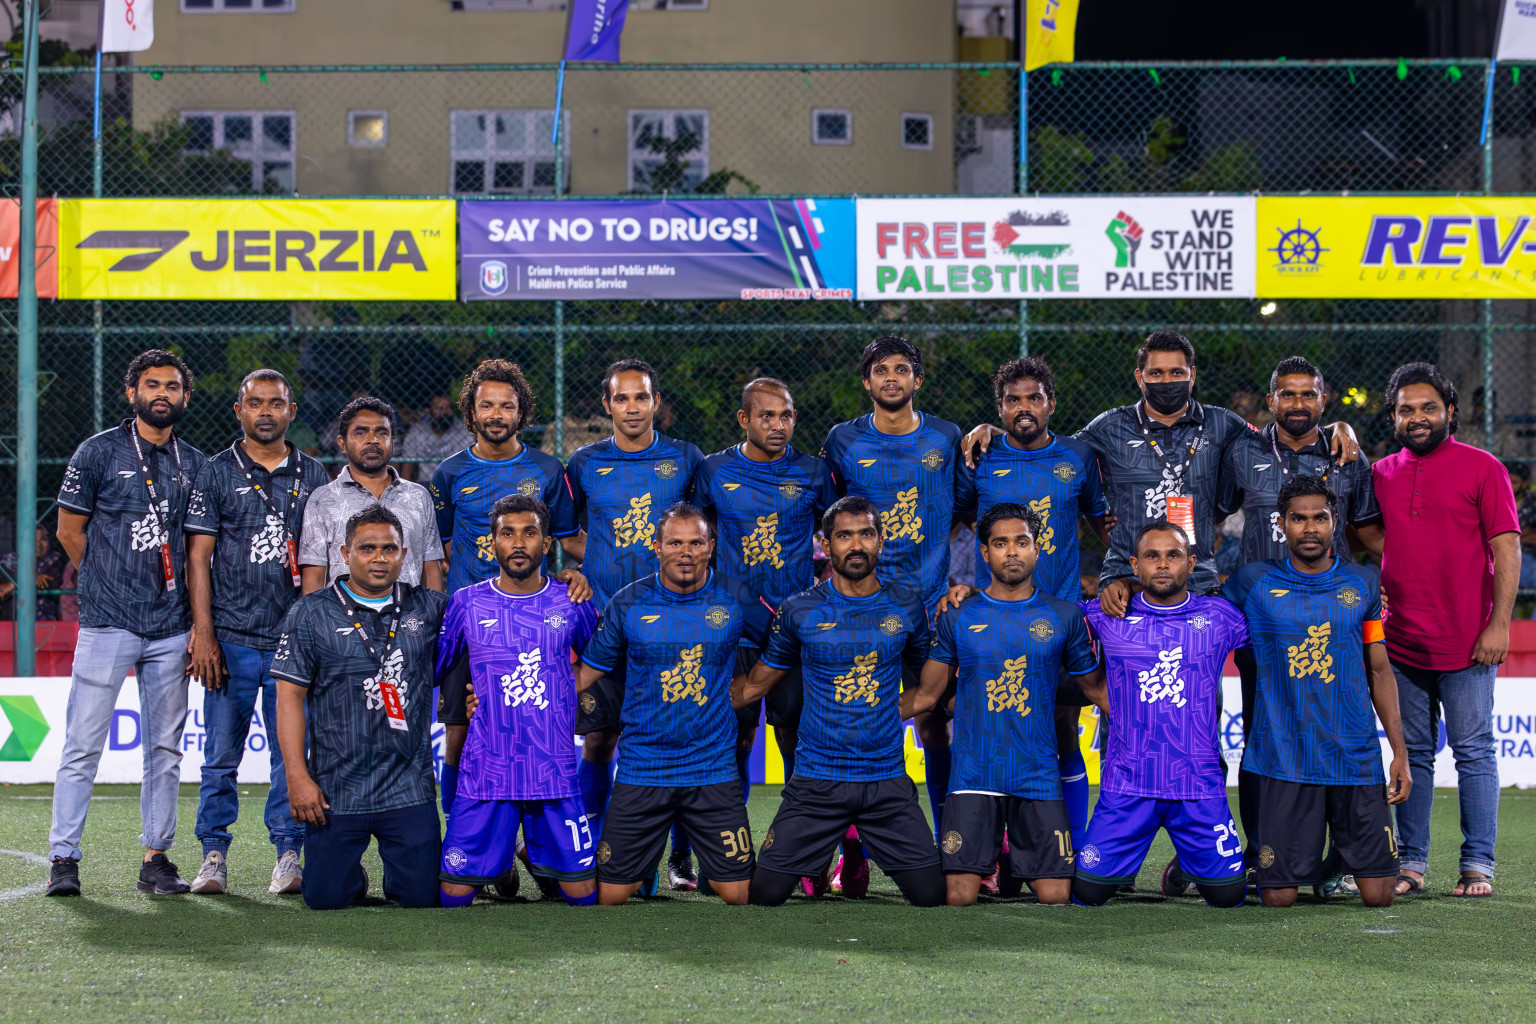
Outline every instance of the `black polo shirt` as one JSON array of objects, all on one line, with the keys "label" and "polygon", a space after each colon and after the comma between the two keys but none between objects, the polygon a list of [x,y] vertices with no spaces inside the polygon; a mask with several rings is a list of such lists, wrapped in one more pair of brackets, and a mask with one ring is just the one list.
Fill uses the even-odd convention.
[{"label": "black polo shirt", "polygon": [[[76,578],[81,628],[121,628],[148,640],[167,638],[189,630],[190,618],[186,586],[184,522],[192,486],[206,459],[201,452],[174,436],[165,446],[155,446],[138,437],[159,495],[159,526],[150,511],[150,502],[133,441],[136,420],[128,418],[118,426],[88,438],[76,449],[66,470],[56,501],[64,509],[90,517],[86,530],[86,550]],[[166,589],[160,544],[169,540],[176,589]]]},{"label": "black polo shirt", "polygon": [[[438,638],[447,599],[442,592],[401,584],[397,645],[385,656],[389,622],[396,616],[394,601],[378,612],[363,606],[354,618],[337,595],[337,583],[296,600],[285,618],[271,667],[272,676],[307,688],[307,768],[335,814],[371,814],[419,805],[436,800],[431,733],[433,714],[432,690]],[[402,702],[407,729],[392,729],[381,692],[380,677],[393,684]],[[374,650],[386,659],[382,669],[355,626],[360,621]]]},{"label": "black polo shirt", "polygon": [[1227,515],[1243,509],[1244,520],[1241,544],[1242,565],[1257,561],[1287,559],[1289,554],[1275,501],[1288,477],[1302,475],[1325,477],[1339,501],[1334,538],[1335,555],[1350,560],[1346,528],[1379,522],[1383,519],[1375,498],[1370,462],[1363,454],[1354,463],[1335,465],[1330,451],[1331,435],[1326,429],[1319,429],[1315,443],[1296,451],[1278,440],[1277,427],[1273,422],[1257,433],[1244,436],[1229,447],[1224,460],[1220,514]]},{"label": "black polo shirt", "polygon": [[1221,494],[1221,471],[1224,452],[1235,439],[1254,432],[1247,422],[1229,410],[1192,401],[1184,416],[1169,427],[1147,416],[1139,403],[1105,411],[1074,436],[1092,446],[1102,471],[1105,493],[1116,520],[1100,578],[1105,582],[1133,575],[1129,562],[1137,533],[1145,524],[1166,517],[1166,498],[1176,493],[1194,498],[1196,565],[1188,583],[1192,593],[1210,594],[1218,587],[1214,556],[1214,519]]},{"label": "black polo shirt", "polygon": [[[270,473],[242,450],[238,458],[233,446],[208,459],[198,476],[189,502],[184,530],[216,537],[212,565],[212,608],[215,636],[221,641],[262,650],[275,649],[284,616],[301,592],[293,584],[287,556],[286,538],[293,537],[296,557],[305,507],[312,492],[330,481],[322,464],[290,446],[286,462]],[[252,484],[252,480],[271,498],[271,505]]]}]

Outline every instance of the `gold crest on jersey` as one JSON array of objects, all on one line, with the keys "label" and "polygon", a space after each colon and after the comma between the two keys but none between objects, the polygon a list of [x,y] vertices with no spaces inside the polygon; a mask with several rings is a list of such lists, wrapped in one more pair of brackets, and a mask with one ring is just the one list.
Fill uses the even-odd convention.
[{"label": "gold crest on jersey", "polygon": [[915,486],[907,490],[898,492],[896,496],[898,502],[891,509],[881,513],[881,523],[885,541],[889,542],[902,539],[909,539],[915,543],[919,543],[924,539],[922,531],[923,522],[917,510],[918,490]]},{"label": "gold crest on jersey", "polygon": [[742,541],[743,560],[746,566],[753,566],[767,562],[775,568],[781,568],[785,564],[782,560],[783,546],[777,541],[778,513],[756,518],[756,530]]},{"label": "gold crest on jersey", "polygon": [[835,702],[848,704],[861,701],[872,707],[879,703],[878,682],[873,675],[878,659],[878,651],[871,650],[868,654],[855,656],[853,665],[849,671],[834,678],[833,682]]},{"label": "gold crest on jersey", "polygon": [[692,647],[681,651],[679,660],[674,667],[661,673],[660,680],[663,700],[671,704],[690,698],[699,706],[707,702],[704,680],[699,671],[702,662],[703,650],[702,644],[697,644]]},{"label": "gold crest on jersey", "polygon": [[629,509],[626,515],[611,520],[615,535],[615,547],[625,547],[637,544],[650,545],[654,538],[654,524],[650,521],[651,507],[651,494],[647,492],[642,495],[631,499]]}]

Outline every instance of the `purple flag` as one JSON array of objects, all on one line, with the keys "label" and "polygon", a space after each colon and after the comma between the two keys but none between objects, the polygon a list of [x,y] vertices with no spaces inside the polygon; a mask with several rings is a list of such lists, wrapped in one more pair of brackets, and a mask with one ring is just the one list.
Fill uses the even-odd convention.
[{"label": "purple flag", "polygon": [[564,60],[620,63],[619,47],[629,0],[571,0]]}]

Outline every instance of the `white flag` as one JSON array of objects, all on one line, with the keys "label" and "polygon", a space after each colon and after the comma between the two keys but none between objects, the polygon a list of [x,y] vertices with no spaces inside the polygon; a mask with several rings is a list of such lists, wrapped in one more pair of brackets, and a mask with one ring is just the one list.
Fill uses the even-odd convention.
[{"label": "white flag", "polygon": [[1517,61],[1536,60],[1536,0],[1503,0],[1499,23],[1499,28],[1493,56],[1498,61],[1512,60]]},{"label": "white flag", "polygon": [[154,40],[153,11],[153,0],[102,0],[101,11],[100,51],[104,53],[113,52],[135,52],[150,49]]}]

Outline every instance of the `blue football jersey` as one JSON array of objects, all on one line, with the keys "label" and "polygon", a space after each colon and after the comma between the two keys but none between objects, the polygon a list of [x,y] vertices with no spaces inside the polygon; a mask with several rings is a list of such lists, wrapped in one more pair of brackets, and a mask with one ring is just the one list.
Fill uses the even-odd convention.
[{"label": "blue football jersey", "polygon": [[715,514],[717,525],[716,560],[722,571],[777,608],[787,598],[814,583],[813,538],[824,510],[839,497],[825,461],[790,448],[777,460],[766,463],[746,458],[738,445],[708,456],[701,464],[694,483],[694,503]]},{"label": "blue football jersey", "polygon": [[[999,503],[1014,502],[1036,511],[1045,523],[1038,541],[1039,557],[1033,577],[1033,585],[1062,600],[1077,601],[1081,590],[1077,516],[1102,516],[1109,512],[1096,456],[1086,442],[1053,434],[1050,443],[1038,450],[1018,450],[1006,436],[995,440],[974,471],[966,468],[962,460],[957,467],[957,503],[962,517],[974,523]],[[978,546],[976,586],[984,590],[991,583],[990,571]]]},{"label": "blue football jersey", "polygon": [[1301,783],[1337,785],[1379,785],[1385,782],[1376,717],[1371,699],[1366,644],[1384,642],[1379,579],[1375,570],[1340,558],[1328,573],[1306,574],[1296,571],[1287,560],[1247,564],[1228,580],[1221,594],[1243,610],[1257,666],[1256,701],[1242,766],[1254,774]]},{"label": "blue football jersey", "polygon": [[786,601],[780,609],[761,661],[778,669],[802,668],[804,702],[796,751],[796,775],[831,781],[874,782],[905,775],[904,728],[898,708],[903,661],[917,671],[927,658],[931,637],[927,608],[918,592],[888,585],[866,598],[843,596],[828,579]]},{"label": "blue football jersey", "polygon": [[954,424],[922,413],[919,429],[907,435],[885,435],[874,427],[871,413],[832,427],[822,453],[831,470],[840,493],[864,497],[881,508],[884,542],[877,571],[883,584],[915,589],[930,610],[948,590],[949,536],[955,513],[956,466],[960,461],[961,430]]},{"label": "blue football jersey", "polygon": [[442,542],[452,542],[446,591],[451,594],[459,589],[499,575],[499,567],[495,559],[490,523],[490,509],[499,498],[516,493],[542,500],[550,510],[552,535],[558,537],[577,533],[574,509],[560,462],[552,456],[524,445],[518,456],[505,460],[485,460],[466,448],[438,465],[429,485]]},{"label": "blue football jersey", "polygon": [[1063,674],[1082,675],[1094,670],[1096,659],[1081,607],[1037,590],[1027,601],[999,601],[983,593],[974,594],[959,607],[937,617],[930,658],[957,668],[950,792],[980,792],[1034,799],[1061,799],[1054,715],[1057,693]]},{"label": "blue football jersey", "polygon": [[761,649],[766,640],[772,609],[740,585],[713,571],[704,588],[682,595],[665,587],[656,573],[621,589],[606,606],[596,632],[581,656],[592,667],[609,673],[623,661],[626,667],[616,781],[647,786],[700,786],[733,781],[738,777],[735,756],[737,725],[729,694],[738,646]]},{"label": "blue football jersey", "polygon": [[656,518],[671,505],[690,497],[693,477],[704,456],[695,445],[656,434],[653,443],[640,453],[620,450],[611,437],[583,447],[572,455],[565,473],[573,501],[576,522],[586,522],[586,556],[581,567],[594,590],[594,601],[603,608],[622,587],[657,572],[657,562],[652,549]]}]

